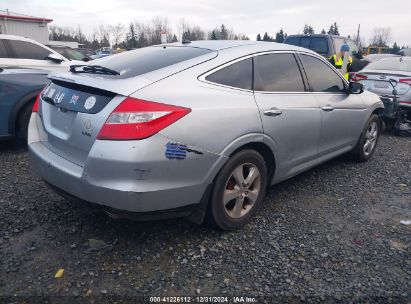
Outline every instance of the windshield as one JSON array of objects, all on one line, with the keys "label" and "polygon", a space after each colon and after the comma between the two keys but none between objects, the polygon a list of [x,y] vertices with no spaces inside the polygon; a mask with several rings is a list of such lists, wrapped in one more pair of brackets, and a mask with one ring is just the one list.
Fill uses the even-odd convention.
[{"label": "windshield", "polygon": [[66,53],[69,59],[74,60],[79,60],[79,61],[83,60],[87,58],[85,55],[78,51],[73,49],[67,48],[66,51]]},{"label": "windshield", "polygon": [[159,46],[152,47],[148,47],[130,51],[102,58],[94,63],[120,73],[119,78],[128,78],[133,77],[150,72],[187,60],[212,52],[211,50],[206,49],[189,47]]},{"label": "windshield", "polygon": [[85,55],[75,50],[68,47],[67,48],[59,47],[52,47],[52,49],[59,53],[61,55],[71,60],[83,61],[83,60],[87,58]]},{"label": "windshield", "polygon": [[402,71],[411,72],[411,60],[407,60],[403,58],[399,57],[401,58],[386,58],[373,62],[368,65],[366,69],[369,70],[385,70]]}]

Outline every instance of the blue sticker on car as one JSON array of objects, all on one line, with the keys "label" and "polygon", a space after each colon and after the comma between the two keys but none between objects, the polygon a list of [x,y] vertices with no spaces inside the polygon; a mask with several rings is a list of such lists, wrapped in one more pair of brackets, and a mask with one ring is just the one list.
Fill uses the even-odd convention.
[{"label": "blue sticker on car", "polygon": [[185,145],[180,144],[176,143],[170,143],[170,142],[166,144],[166,149],[165,154],[166,158],[171,159],[184,159],[186,158],[187,150],[187,146]]}]

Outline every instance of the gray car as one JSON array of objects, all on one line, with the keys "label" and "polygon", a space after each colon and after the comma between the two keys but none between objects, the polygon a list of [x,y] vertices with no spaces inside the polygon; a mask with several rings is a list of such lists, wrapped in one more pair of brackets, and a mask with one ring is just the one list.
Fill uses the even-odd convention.
[{"label": "gray car", "polygon": [[396,88],[398,95],[400,106],[406,108],[411,112],[411,57],[405,56],[403,57],[393,57],[383,58],[377,61],[371,63],[364,69],[353,75],[352,80],[362,83],[366,89],[379,95],[382,96],[386,95],[391,96],[393,92],[393,88],[388,81],[391,79],[397,80],[397,84]]},{"label": "gray car", "polygon": [[363,92],[361,84],[349,84],[324,58],[309,50],[285,44],[245,41],[198,41],[189,43],[154,46],[115,55],[98,60],[98,64],[73,67],[70,73],[52,75],[50,84],[45,88],[31,118],[28,143],[32,164],[39,175],[58,192],[67,197],[99,205],[112,216],[130,216],[141,219],[150,219],[174,216],[184,216],[199,224],[206,218],[222,229],[229,230],[241,227],[255,214],[264,197],[266,187],[280,182],[339,155],[351,151],[359,161],[367,161],[374,152],[380,131],[379,113],[383,110],[383,105],[375,93]]}]

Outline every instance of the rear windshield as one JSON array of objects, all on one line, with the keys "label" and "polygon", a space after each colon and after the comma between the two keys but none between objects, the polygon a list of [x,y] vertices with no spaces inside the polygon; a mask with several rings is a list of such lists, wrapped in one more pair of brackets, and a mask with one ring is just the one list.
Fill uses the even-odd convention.
[{"label": "rear windshield", "polygon": [[299,46],[300,42],[300,38],[298,37],[291,37],[287,39],[285,43],[288,44],[292,45]]},{"label": "rear windshield", "polygon": [[287,39],[285,43],[310,49],[318,53],[323,55],[328,54],[329,49],[327,39],[323,37],[314,37],[305,36],[301,37],[291,37]]},{"label": "rear windshield", "polygon": [[369,64],[366,69],[369,70],[383,70],[402,71],[411,72],[411,60],[405,60],[402,58],[386,58],[388,59],[384,59],[378,60]]},{"label": "rear windshield", "polygon": [[137,76],[187,60],[206,54],[213,52],[207,49],[187,47],[161,46],[155,46],[153,47],[148,47],[130,51],[96,60],[94,65],[100,65],[116,71],[121,75],[113,77],[117,78],[128,78]]}]

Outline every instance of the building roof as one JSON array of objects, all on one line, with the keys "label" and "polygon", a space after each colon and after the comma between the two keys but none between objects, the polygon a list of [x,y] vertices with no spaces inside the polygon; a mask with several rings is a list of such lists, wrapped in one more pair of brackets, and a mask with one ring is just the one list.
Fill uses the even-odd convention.
[{"label": "building roof", "polygon": [[11,12],[7,10],[0,10],[0,19],[8,19],[26,21],[42,22],[46,22],[48,23],[53,21],[53,19],[43,18],[21,14],[13,12]]}]

